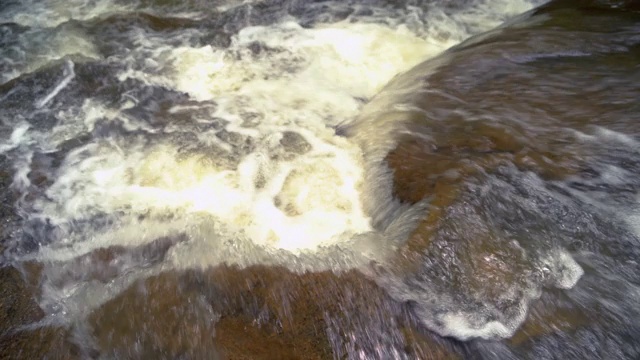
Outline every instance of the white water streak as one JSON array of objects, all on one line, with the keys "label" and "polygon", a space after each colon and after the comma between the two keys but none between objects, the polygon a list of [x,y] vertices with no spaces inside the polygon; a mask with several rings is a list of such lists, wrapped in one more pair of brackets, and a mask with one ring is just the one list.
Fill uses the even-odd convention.
[{"label": "white water streak", "polygon": [[35,107],[39,109],[46,105],[54,98],[74,79],[76,75],[74,71],[74,63],[69,60],[65,60],[65,66],[63,72],[64,77],[55,87],[52,91],[43,98],[35,102]]}]

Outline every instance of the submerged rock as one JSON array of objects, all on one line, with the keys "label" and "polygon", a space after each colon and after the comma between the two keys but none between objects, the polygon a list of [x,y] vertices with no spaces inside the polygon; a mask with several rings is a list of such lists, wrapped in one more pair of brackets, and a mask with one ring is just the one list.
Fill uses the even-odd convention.
[{"label": "submerged rock", "polygon": [[2,289],[3,295],[0,299],[0,323],[2,327],[0,331],[0,335],[5,335],[13,330],[18,326],[28,324],[39,320],[44,316],[43,312],[35,301],[33,295],[32,290],[28,287],[19,271],[11,267],[4,267],[0,269],[0,284]]},{"label": "submerged rock", "polygon": [[34,291],[25,281],[19,271],[11,267],[2,267],[0,271],[0,287],[1,291],[0,302],[0,359],[33,359],[40,358],[77,359],[81,358],[79,350],[71,341],[69,330],[62,327],[35,325],[45,315],[35,300]]},{"label": "submerged rock", "polygon": [[[363,147],[366,168],[364,203],[375,224],[399,250],[380,270],[378,281],[395,298],[411,304],[427,327],[447,337],[500,339],[511,337],[525,320],[529,306],[547,289],[574,287],[584,272],[567,249],[592,238],[603,244],[612,241],[610,228],[619,222],[592,205],[591,196],[608,206],[635,206],[622,194],[640,189],[634,179],[635,167],[631,162],[638,144],[628,136],[638,136],[627,112],[636,108],[631,99],[639,94],[637,67],[632,63],[637,54],[634,39],[638,32],[629,30],[639,19],[636,14],[593,5],[582,7],[559,1],[524,15],[507,25],[472,38],[394,78],[364,109],[355,121],[338,129]],[[532,315],[514,343],[526,332],[535,337],[548,334],[553,325],[545,326],[546,316]],[[575,309],[557,312],[559,327],[567,330],[590,323],[591,319],[570,315]],[[590,18],[588,22],[563,23],[568,14]],[[602,179],[603,173],[615,174],[615,186]],[[591,27],[591,21],[601,23],[607,29],[605,33]],[[624,157],[627,165],[617,165]],[[583,219],[591,219],[586,228]]]},{"label": "submerged rock", "polygon": [[112,356],[158,357],[165,358],[183,357],[245,359],[305,359],[350,358],[361,355],[372,358],[460,359],[454,344],[435,337],[418,326],[403,309],[390,299],[380,287],[357,271],[337,274],[331,272],[296,274],[283,268],[258,266],[243,269],[221,266],[209,270],[162,274],[137,283],[93,313],[90,318],[100,352]]}]

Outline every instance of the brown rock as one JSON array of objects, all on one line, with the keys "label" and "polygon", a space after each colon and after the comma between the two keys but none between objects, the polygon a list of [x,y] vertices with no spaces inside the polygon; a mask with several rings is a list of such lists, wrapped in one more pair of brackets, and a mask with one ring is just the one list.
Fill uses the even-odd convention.
[{"label": "brown rock", "polygon": [[399,339],[406,354],[423,359],[458,359],[454,345],[418,328],[384,291],[357,271],[335,274],[331,272],[296,274],[279,267],[254,266],[244,269],[220,266],[209,270],[180,273],[165,273],[137,283],[91,315],[90,320],[101,352],[115,357],[142,357],[167,358],[182,357],[244,359],[330,359],[336,356],[345,358],[360,346],[364,348],[386,337]]},{"label": "brown rock", "polygon": [[179,274],[164,274],[138,282],[114,299],[108,302],[90,316],[89,321],[94,329],[97,345],[101,352],[109,357],[120,358],[139,358],[172,359],[182,357],[191,358],[212,359],[219,358],[213,347],[214,329],[213,325],[214,317],[207,305],[195,291],[187,289],[181,283]]},{"label": "brown rock", "polygon": [[79,358],[79,352],[76,346],[69,341],[69,332],[63,328],[47,327],[26,328],[21,326],[32,324],[43,318],[44,314],[36,302],[30,287],[26,284],[21,275],[15,268],[5,267],[0,270],[0,288],[2,292],[0,296],[0,359],[39,359],[43,358],[70,359]]},{"label": "brown rock", "polygon": [[39,320],[44,316],[43,312],[35,301],[32,293],[25,283],[20,273],[14,267],[5,267],[0,269],[0,288],[2,292],[0,299],[0,335],[5,334],[17,326],[34,322]]},{"label": "brown rock", "polygon": [[[46,265],[31,264],[30,268],[37,266],[43,267],[53,284],[60,287],[69,282],[86,282],[94,280],[107,283],[133,267],[142,265],[147,266],[155,265],[163,260],[171,247],[185,239],[186,238],[179,236],[163,237],[146,244],[133,248],[128,248],[121,246],[113,246],[106,248],[99,248],[87,254],[82,255],[67,262],[59,263],[50,263]],[[52,274],[55,268],[55,276]]]},{"label": "brown rock", "polygon": [[516,347],[526,345],[540,337],[555,333],[572,333],[583,327],[589,326],[593,321],[593,315],[590,316],[577,306],[568,302],[565,295],[560,291],[554,290],[550,290],[551,296],[544,296],[540,299],[532,304],[525,321],[512,337],[508,341],[509,344]]},{"label": "brown rock", "polygon": [[48,327],[43,327],[30,330],[22,330],[0,338],[0,359],[58,359],[62,360],[79,359],[86,358],[80,352],[78,347],[70,342],[70,338],[69,331],[62,328]]},{"label": "brown rock", "polygon": [[[216,328],[216,342],[224,355],[232,359],[274,359],[278,358],[301,359],[328,359],[340,354],[346,355],[354,344],[349,342],[349,337],[356,337],[355,343],[366,344],[367,340],[378,340],[374,333],[381,322],[387,325],[391,338],[394,325],[399,327],[398,334],[404,335],[404,349],[407,353],[425,359],[453,359],[458,358],[451,346],[444,341],[438,342],[434,336],[418,329],[400,312],[391,311],[392,301],[380,287],[357,271],[336,274],[331,272],[296,274],[282,268],[256,266],[241,270],[233,267],[219,267],[211,272],[212,279],[232,303],[241,299],[244,305],[237,302],[230,312],[228,308],[220,308],[221,320]],[[255,338],[261,340],[243,347],[246,338]],[[332,330],[338,330],[338,339],[328,337]],[[389,316],[395,320],[380,320]]]}]

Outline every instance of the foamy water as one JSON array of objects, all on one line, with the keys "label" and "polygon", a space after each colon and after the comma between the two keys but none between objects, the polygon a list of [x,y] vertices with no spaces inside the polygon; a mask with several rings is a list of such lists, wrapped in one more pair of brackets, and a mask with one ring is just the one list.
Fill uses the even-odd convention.
[{"label": "foamy water", "polygon": [[[17,170],[12,186],[23,194],[19,205],[27,223],[45,232],[35,251],[16,250],[13,261],[34,259],[47,265],[41,304],[50,314],[63,318],[84,315],[128,286],[134,280],[162,270],[212,266],[225,262],[246,265],[259,263],[287,265],[295,271],[332,269],[338,271],[362,266],[372,259],[381,260],[393,249],[372,222],[370,211],[362,204],[366,169],[374,159],[363,157],[362,141],[381,141],[378,135],[356,142],[336,134],[335,127],[353,121],[364,105],[398,74],[464,40],[536,5],[530,1],[465,2],[445,9],[436,3],[424,7],[406,6],[400,10],[380,4],[356,6],[358,11],[344,20],[305,24],[292,14],[264,20],[259,24],[232,24],[240,29],[230,35],[228,47],[194,40],[205,37],[207,28],[191,28],[180,31],[155,32],[133,25],[127,32],[111,29],[100,35],[90,28],[60,26],[71,20],[96,23],[103,17],[133,10],[136,6],[107,1],[73,3],[45,2],[10,7],[1,18],[29,28],[13,47],[15,51],[2,50],[2,84],[59,61],[59,71],[52,71],[46,87],[30,98],[21,119],[7,116],[2,121],[13,130],[0,144],[0,152],[12,155]],[[187,237],[172,248],[161,262],[137,266],[140,259],[126,259],[118,270],[124,274],[106,285],[92,281],[66,279],[68,272],[85,272],[87,264],[78,259],[98,249],[116,246],[141,247],[163,237]],[[509,336],[524,318],[525,302],[522,314],[510,323],[469,324],[469,314],[446,314],[443,325],[433,325],[445,335],[497,337]],[[82,82],[80,72],[93,61],[102,62],[108,74],[98,74],[116,95],[94,96],[89,90],[81,100],[70,96]],[[48,154],[89,133],[91,137],[64,151],[58,167],[46,174],[52,182],[43,188],[33,183],[28,173],[38,166],[33,159]],[[204,8],[180,9],[181,18],[201,19],[208,15]],[[227,2],[215,9],[220,14],[245,6],[247,2]],[[49,128],[31,124],[42,114],[56,119]],[[122,37],[123,49],[109,43],[109,36]],[[397,224],[397,234],[407,234],[406,226]],[[569,288],[579,274],[564,282]],[[409,228],[416,219],[403,219]],[[346,5],[330,2],[333,9]],[[394,202],[383,197],[377,202]]]}]

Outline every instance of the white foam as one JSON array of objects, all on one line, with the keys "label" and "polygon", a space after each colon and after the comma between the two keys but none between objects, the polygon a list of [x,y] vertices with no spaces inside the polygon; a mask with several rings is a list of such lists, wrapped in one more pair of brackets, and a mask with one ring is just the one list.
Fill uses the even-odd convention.
[{"label": "white foam", "polygon": [[[317,29],[305,29],[291,22],[269,26],[245,28],[235,38],[229,51],[209,47],[160,49],[158,60],[170,63],[170,73],[156,74],[129,70],[120,75],[121,80],[131,77],[186,92],[199,101],[215,99],[217,108],[213,116],[229,121],[226,130],[252,137],[259,147],[242,160],[236,171],[204,168],[193,159],[175,161],[175,149],[166,144],[153,149],[128,149],[123,152],[136,155],[122,157],[116,150],[103,147],[95,154],[78,162],[71,160],[63,175],[48,191],[52,198],[60,197],[55,208],[61,221],[103,212],[109,213],[125,206],[135,212],[170,208],[209,213],[260,244],[291,250],[312,249],[345,241],[355,234],[370,231],[367,216],[363,213],[358,191],[362,178],[361,161],[358,147],[337,135],[328,126],[355,115],[361,105],[357,98],[371,96],[397,72],[442,49],[428,45],[403,28],[393,29],[378,25],[339,23]],[[276,135],[294,131],[311,146],[308,152],[288,161],[272,160],[270,154],[279,147]],[[257,41],[270,50],[252,57],[248,47]],[[258,124],[245,125],[243,116],[248,111],[260,117]],[[274,204],[276,196],[294,210],[288,213]],[[213,135],[198,134],[202,141],[215,144],[220,141]],[[65,189],[78,188],[77,183],[84,183],[83,190],[74,194]],[[122,183],[123,179],[134,173],[132,183]],[[156,39],[144,39],[149,49]],[[256,186],[257,177],[265,183],[260,187]],[[154,184],[144,184],[150,178],[154,178]]]},{"label": "white foam", "polygon": [[464,341],[471,338],[482,338],[486,339],[499,338],[506,338],[513,335],[514,330],[509,328],[502,323],[497,321],[490,321],[485,323],[478,327],[473,326],[469,320],[469,314],[449,313],[442,317],[443,325],[443,330],[440,335],[447,336],[453,336]]},{"label": "white foam", "polygon": [[[169,146],[160,146],[152,150],[126,149],[122,152],[106,144],[98,147],[90,146],[69,155],[61,177],[49,188],[48,193],[57,203],[42,203],[40,209],[51,218],[54,224],[63,224],[69,219],[81,219],[126,208],[134,214],[149,211],[177,210],[208,213],[223,221],[229,226],[243,232],[257,243],[293,250],[327,245],[341,237],[343,233],[352,234],[369,230],[367,218],[361,211],[357,192],[358,180],[361,176],[350,155],[324,157],[319,159],[311,157],[281,164],[269,164],[271,171],[260,164],[259,154],[252,154],[243,160],[236,171],[218,169],[200,164],[196,157],[177,161],[175,150]],[[290,202],[298,213],[288,216],[273,203],[276,196]],[[263,188],[257,188],[254,182],[259,171],[267,180]]]},{"label": "white foam", "polygon": [[[156,50],[156,57],[169,63],[175,72],[159,76],[140,71],[129,70],[120,75],[121,80],[130,77],[161,85],[167,85],[187,93],[199,100],[215,99],[221,102],[220,96],[239,95],[252,96],[252,101],[261,101],[274,111],[287,107],[297,106],[310,111],[322,111],[324,107],[336,107],[336,112],[344,111],[343,117],[353,116],[360,106],[352,98],[370,98],[396,74],[445,49],[443,44],[426,43],[403,27],[393,29],[380,25],[343,22],[306,30],[293,21],[267,26],[246,27],[234,37],[232,47],[227,50],[216,49],[208,45],[200,48],[182,47]],[[268,48],[263,54],[252,56],[248,46],[257,42]],[[157,47],[150,38],[140,39],[142,46]],[[273,97],[275,90],[279,96]]]},{"label": "white foam", "polygon": [[14,149],[21,144],[28,142],[29,137],[28,137],[27,133],[30,127],[30,124],[25,122],[21,122],[14,127],[12,132],[7,142],[0,143],[0,155],[6,152]]},{"label": "white foam", "polygon": [[581,267],[566,250],[560,250],[555,253],[555,270],[554,272],[556,276],[555,282],[555,286],[562,289],[569,289],[575,286],[584,273],[584,271]]},{"label": "white foam", "polygon": [[601,126],[596,127],[596,135],[600,137],[600,138],[604,140],[615,141],[628,146],[633,149],[638,149],[639,147],[638,141],[632,137],[626,134],[609,129]]},{"label": "white foam", "polygon": [[25,33],[18,36],[18,42],[14,45],[0,50],[0,63],[9,63],[7,67],[9,70],[0,74],[0,83],[4,83],[21,75],[27,73],[32,72],[54,61],[73,55],[77,55],[92,59],[97,59],[100,57],[96,48],[87,35],[78,30],[71,28],[65,28],[52,31],[48,29],[44,30],[40,29],[30,29]]}]

